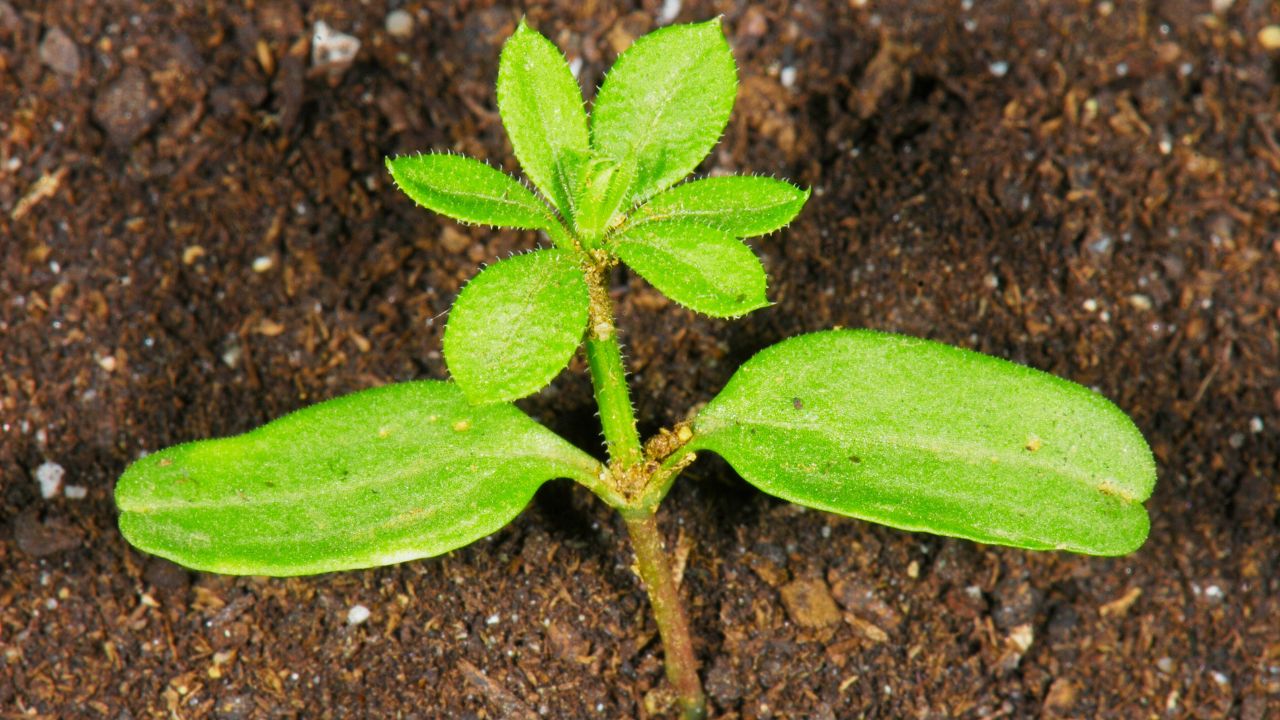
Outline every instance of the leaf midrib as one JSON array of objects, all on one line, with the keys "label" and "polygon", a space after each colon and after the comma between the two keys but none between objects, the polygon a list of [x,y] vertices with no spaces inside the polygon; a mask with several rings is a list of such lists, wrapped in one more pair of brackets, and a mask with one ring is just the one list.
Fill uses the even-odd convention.
[{"label": "leaf midrib", "polygon": [[[646,156],[647,147],[654,141],[656,127],[660,125],[661,120],[672,104],[669,100],[690,82],[689,68],[698,66],[704,58],[711,54],[717,48],[710,46],[705,48],[687,63],[672,71],[673,75],[678,73],[679,81],[668,86],[660,96],[660,100],[657,104],[657,112],[653,113],[643,132],[632,135],[639,140],[631,142],[631,153],[635,155],[638,161],[648,165],[651,159]],[[628,191],[628,196],[632,196],[635,184],[641,178],[638,171],[637,176],[632,182],[633,188]],[[648,170],[652,173],[652,166]]]},{"label": "leaf midrib", "polygon": [[[635,222],[631,227],[641,227],[651,223],[681,221],[692,218],[700,218],[707,216],[724,215],[727,209],[733,211],[743,211],[753,213],[763,213],[793,203],[795,199],[785,199],[766,204],[734,207],[728,206],[718,208],[712,208],[689,210],[681,208],[665,210],[665,214],[657,214],[664,211],[650,211],[646,212],[643,208],[636,213]],[[718,229],[722,227],[718,224],[705,223],[705,225]]]},{"label": "leaf midrib", "polygon": [[[992,449],[966,442],[949,442],[943,445],[914,441],[925,437],[894,434],[879,434],[866,437],[866,441],[886,446],[934,453],[942,456],[965,461],[970,464],[990,463],[994,459],[1007,467],[1022,467],[1037,470],[1074,481],[1094,492],[1104,492],[1101,486],[1107,478],[1096,478],[1092,474],[1080,471],[1073,466],[1050,465],[1029,455],[1013,453],[1001,448]],[[729,427],[733,424],[752,425],[780,430],[799,430],[819,434],[836,445],[843,445],[843,438],[836,434],[808,424],[753,419],[721,422],[720,427]],[[1139,504],[1138,499],[1125,488],[1119,487],[1117,479],[1106,493],[1128,504]],[[704,437],[711,438],[719,428],[713,427]],[[714,416],[703,415],[703,420],[715,421]]]},{"label": "leaf midrib", "polygon": [[[345,483],[337,486],[300,488],[271,495],[258,495],[248,502],[245,506],[266,506],[339,495],[352,495],[372,486],[389,484],[402,476],[396,475],[389,480],[384,476],[370,477],[354,483]],[[145,514],[176,510],[194,510],[224,507],[230,502],[237,502],[233,497],[221,497],[214,499],[198,499],[184,500],[180,498],[164,501],[153,501],[149,504],[130,507],[121,507],[123,511]],[[470,452],[455,459],[508,460],[515,458],[540,460],[561,466],[554,469],[563,472],[563,476],[573,478],[573,469],[566,471],[570,463],[550,458],[544,454],[524,453],[514,454],[509,452],[499,453]],[[446,464],[431,460],[412,474],[417,475],[427,473]],[[422,452],[421,457],[431,457]]]}]

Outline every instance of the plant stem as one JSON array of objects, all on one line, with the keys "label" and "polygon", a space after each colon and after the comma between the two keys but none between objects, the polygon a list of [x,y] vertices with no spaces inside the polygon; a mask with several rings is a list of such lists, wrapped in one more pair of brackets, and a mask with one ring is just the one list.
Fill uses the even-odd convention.
[{"label": "plant stem", "polygon": [[591,302],[586,352],[610,461],[610,476],[627,503],[613,506],[623,513],[637,558],[637,569],[647,591],[663,644],[667,678],[676,691],[684,720],[700,720],[705,717],[705,701],[688,625],[680,599],[678,588],[656,524],[655,507],[638,507],[630,493],[645,488],[629,486],[625,478],[635,474],[626,471],[639,468],[645,457],[637,430],[614,320],[613,305],[605,284],[606,265],[602,264],[588,268],[587,279]]},{"label": "plant stem", "polygon": [[586,352],[603,431],[610,459],[621,470],[629,469],[644,458],[638,433],[613,317],[613,306],[604,283],[604,269],[594,269],[587,274],[591,299],[590,326],[587,333]]},{"label": "plant stem", "polygon": [[627,527],[637,559],[637,568],[646,588],[664,647],[666,673],[669,681],[676,690],[683,719],[688,720],[700,720],[705,717],[705,698],[697,672],[697,662],[694,655],[688,624],[679,596],[678,585],[673,575],[654,514],[626,517]]}]

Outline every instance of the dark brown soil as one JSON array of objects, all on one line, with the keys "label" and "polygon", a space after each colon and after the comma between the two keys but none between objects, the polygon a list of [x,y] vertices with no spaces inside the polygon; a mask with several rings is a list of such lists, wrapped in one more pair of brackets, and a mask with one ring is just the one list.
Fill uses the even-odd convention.
[{"label": "dark brown soil", "polygon": [[[743,78],[737,113],[704,170],[779,174],[815,187],[814,199],[793,228],[759,243],[777,305],[735,324],[692,317],[628,275],[616,278],[640,418],[649,432],[709,398],[753,351],[796,333],[840,324],[909,332],[1005,356],[1097,387],[1136,418],[1160,461],[1150,542],[1134,556],[1112,560],[1018,551],[898,532],[789,506],[753,491],[715,458],[699,461],[672,493],[662,520],[680,561],[713,713],[720,718],[1280,718],[1280,55],[1263,49],[1258,31],[1280,20],[1276,1],[1054,2],[844,2],[684,3],[680,21],[723,14]],[[452,556],[372,571],[284,581],[194,574],[129,549],[115,528],[113,480],[140,453],[182,440],[240,432],[306,403],[386,382],[444,375],[438,319],[477,264],[539,242],[532,234],[462,228],[416,208],[389,185],[383,155],[443,147],[513,165],[491,92],[499,47],[522,13],[580,62],[583,86],[593,87],[618,50],[655,25],[662,3],[561,2],[532,8],[409,0],[413,34],[395,38],[384,29],[391,3],[0,0],[0,716],[76,718],[209,717],[619,718],[663,715],[661,650],[618,518],[580,488],[552,483],[511,527]],[[599,450],[588,380],[580,362],[525,408],[573,440]],[[313,69],[308,41],[318,19],[363,42],[351,68]],[[88,497],[43,499],[33,475],[50,460]],[[347,624],[355,604],[372,610],[367,623]]]}]

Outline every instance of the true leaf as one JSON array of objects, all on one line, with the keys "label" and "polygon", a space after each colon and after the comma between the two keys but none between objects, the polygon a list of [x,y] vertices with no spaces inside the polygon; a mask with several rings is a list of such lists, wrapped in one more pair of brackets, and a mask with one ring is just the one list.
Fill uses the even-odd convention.
[{"label": "true leaf", "polygon": [[516,31],[504,44],[500,59],[497,83],[497,104],[516,156],[528,177],[553,203],[568,220],[572,215],[572,201],[568,178],[578,157],[585,157],[589,151],[587,118],[580,89],[564,57],[556,46],[522,21]]},{"label": "true leaf", "polygon": [[583,165],[576,206],[579,211],[575,219],[576,228],[583,238],[593,243],[610,227],[615,218],[619,218],[628,192],[636,172],[635,158],[631,157],[620,165],[604,158],[593,159]]},{"label": "true leaf", "polygon": [[569,363],[582,338],[588,319],[589,298],[584,276],[570,250],[541,250],[498,261],[485,268],[462,289],[450,313],[443,341],[443,351],[449,370],[470,401],[478,403],[513,400],[532,394],[548,384]]},{"label": "true leaf", "polygon": [[588,481],[600,472],[600,464],[508,404],[471,406],[454,383],[423,381],[384,386],[310,406],[243,435],[178,445],[145,457],[129,467],[115,488],[122,533],[136,547],[196,569],[231,574],[298,575],[377,566],[437,555],[468,544],[503,527],[527,505],[537,487],[549,479],[563,476]]},{"label": "true leaf", "polygon": [[811,191],[799,189],[787,182],[771,178],[751,176],[725,176],[701,179],[681,184],[656,195],[631,215],[630,224],[676,220],[709,226],[739,238],[762,235],[783,228],[797,215],[809,197]]},{"label": "true leaf", "polygon": [[419,205],[463,222],[503,227],[552,230],[559,224],[545,204],[517,180],[504,172],[465,156],[438,153],[387,158],[386,164],[398,187]]},{"label": "true leaf", "polygon": [[691,309],[715,317],[735,317],[768,305],[766,296],[767,280],[764,269],[752,250],[733,236],[707,226],[678,222],[653,222],[634,227],[614,239],[614,248],[623,261],[671,299]]},{"label": "true leaf", "polygon": [[829,331],[796,337],[764,350],[739,369],[722,392],[696,418],[692,447],[720,453],[750,484],[792,502],[897,527],[1032,549],[1060,549],[1099,555],[1125,554],[1142,545],[1150,525],[1142,502],[1150,495],[1156,477],[1150,448],[1130,419],[1105,398],[1079,385],[1010,362],[928,341],[868,331]]},{"label": "true leaf", "polygon": [[590,124],[592,146],[598,155],[621,163],[633,155],[637,164],[636,178],[628,195],[630,204],[638,203],[688,175],[705,158],[725,128],[735,100],[737,79],[733,57],[718,20],[697,24],[670,26],[643,36],[621,54],[605,78],[592,108]]}]

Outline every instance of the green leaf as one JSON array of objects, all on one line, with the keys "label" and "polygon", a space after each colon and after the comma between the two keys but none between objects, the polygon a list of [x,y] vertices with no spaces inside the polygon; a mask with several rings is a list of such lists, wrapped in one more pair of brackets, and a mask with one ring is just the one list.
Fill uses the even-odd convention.
[{"label": "green leaf", "polygon": [[461,155],[430,153],[386,159],[386,164],[398,187],[420,206],[463,222],[513,228],[554,230],[559,224],[545,204],[516,179],[479,161]]},{"label": "green leaf", "polygon": [[1131,420],[1105,398],[1079,385],[1007,361],[928,341],[877,332],[836,330],[797,337],[764,350],[739,369],[725,388],[697,417],[691,449],[708,448],[723,456],[749,483],[791,502],[906,529],[1033,549],[1059,549],[1098,555],[1118,555],[1136,550],[1146,538],[1150,524],[1143,503],[1154,489],[1155,469],[1150,449]]},{"label": "green leaf", "polygon": [[544,388],[568,364],[581,341],[588,317],[589,297],[584,275],[570,250],[541,250],[505,259],[485,268],[464,287],[452,308],[443,340],[443,351],[450,372],[472,403],[508,401],[524,397]]},{"label": "green leaf", "polygon": [[568,179],[574,170],[575,158],[586,156],[589,151],[587,118],[580,89],[563,55],[553,43],[521,21],[516,31],[505,43],[501,54],[497,83],[497,100],[499,111],[520,164],[532,182],[545,194],[567,219],[572,217],[572,199]]},{"label": "green leaf", "polygon": [[652,222],[631,228],[614,239],[615,251],[632,269],[673,300],[696,311],[715,317],[737,317],[769,304],[766,296],[767,280],[764,269],[751,249],[730,235],[707,226],[678,222]]},{"label": "green leaf", "polygon": [[379,566],[440,554],[461,547],[502,528],[525,507],[538,487],[548,479],[564,476],[589,482],[602,471],[598,463],[510,405],[470,406],[454,383],[423,381],[378,387],[311,406],[242,435],[175,446],[140,459],[128,468],[115,488],[122,533],[134,546],[196,569],[221,573],[286,576]]},{"label": "green leaf", "polygon": [[621,55],[605,77],[591,112],[591,144],[597,155],[621,164],[633,155],[637,164],[636,178],[628,196],[631,206],[666,188],[688,175],[709,153],[726,126],[735,99],[737,83],[735,62],[718,19],[706,23],[668,26],[641,37]]},{"label": "green leaf", "polygon": [[766,234],[786,226],[799,212],[811,194],[782,180],[752,176],[726,176],[701,179],[681,184],[654,197],[631,216],[630,224],[676,220],[704,225],[740,238]]},{"label": "green leaf", "polygon": [[581,237],[592,246],[614,223],[615,219],[620,220],[626,195],[635,176],[635,160],[632,158],[620,165],[606,159],[594,159],[584,164],[577,200],[578,215],[575,220],[575,225]]}]

